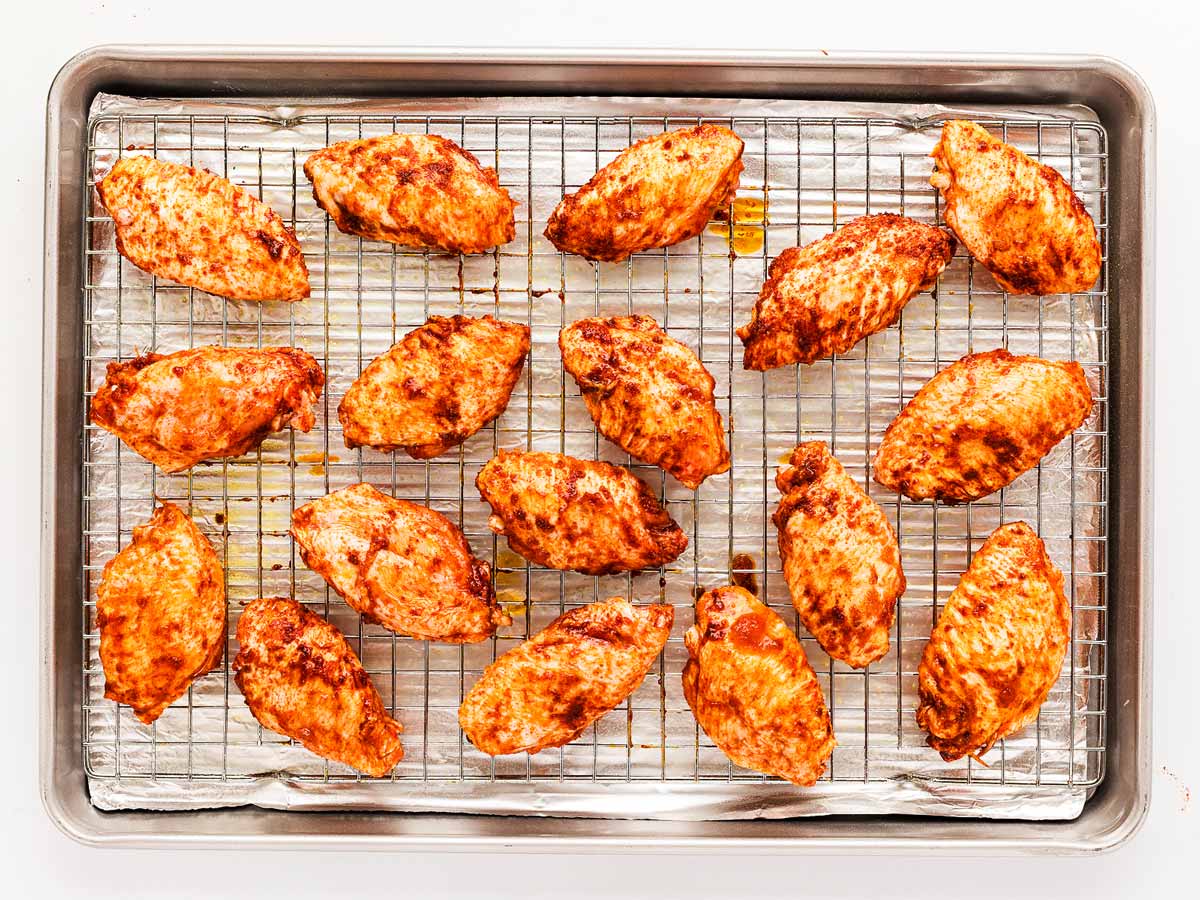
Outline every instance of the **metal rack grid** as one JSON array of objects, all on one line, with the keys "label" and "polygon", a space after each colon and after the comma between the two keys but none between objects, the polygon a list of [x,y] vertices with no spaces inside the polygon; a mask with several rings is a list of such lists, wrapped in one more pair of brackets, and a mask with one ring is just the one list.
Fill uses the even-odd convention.
[{"label": "metal rack grid", "polygon": [[[83,429],[82,755],[90,779],[239,782],[281,772],[296,782],[377,781],[318,758],[254,722],[229,674],[239,609],[255,596],[293,595],[340,626],[359,653],[389,708],[405,726],[406,759],[384,781],[773,781],[731,765],[696,726],[681,694],[682,639],[696,591],[732,580],[749,584],[796,629],[820,679],[839,741],[825,777],[835,783],[919,777],[934,782],[1091,786],[1103,778],[1105,748],[1107,464],[1107,269],[1092,293],[1042,298],[1007,297],[961,247],[934,291],[912,299],[898,324],[839,357],[762,374],[743,371],[734,329],[746,320],[771,259],[787,246],[807,243],[860,214],[889,211],[940,222],[937,193],[927,184],[938,121],[917,130],[898,118],[707,118],[733,128],[746,142],[745,171],[730,222],[715,222],[700,238],[617,265],[598,265],[556,253],[539,232],[553,205],[631,142],[654,131],[696,124],[696,118],[623,116],[305,115],[285,122],[261,115],[97,115],[90,124],[87,166],[92,183],[123,153],[144,153],[208,168],[262,196],[297,230],[310,269],[314,296],[303,303],[241,304],[155,279],[116,256],[111,223],[93,195],[85,211],[85,397],[90,399],[111,360],[207,344],[300,346],[319,358],[328,378],[313,432],[274,434],[255,453],[165,476],[98,428]],[[984,762],[942,763],[914,723],[917,665],[935,616],[977,548],[996,525],[1017,518],[1034,523],[1066,577],[1074,615],[1069,659],[1036,724],[993,747]],[[1097,398],[1087,424],[1005,491],[965,507],[913,503],[871,484],[870,455],[890,420],[932,374],[964,353],[998,347],[1083,362]],[[403,639],[362,620],[300,562],[287,531],[292,509],[309,499],[361,480],[443,512],[463,528],[476,554],[493,562],[498,596],[514,615],[514,625],[482,645],[448,646]],[[615,594],[675,605],[676,623],[667,647],[639,690],[567,748],[491,760],[464,741],[455,717],[463,693],[486,664],[570,606]],[[101,569],[151,513],[155,497],[180,503],[214,542],[226,566],[230,621],[224,661],[149,727],[104,697],[94,605]],[[899,604],[891,652],[863,672],[830,660],[795,621],[769,520],[777,498],[773,469],[801,439],[824,439],[885,510],[897,529],[909,587]],[[394,131],[433,131],[459,142],[497,170],[518,203],[517,240],[487,255],[466,258],[409,250],[341,235],[313,202],[301,168],[307,154],[334,141]],[[691,538],[687,553],[661,571],[595,578],[530,566],[488,531],[473,476],[499,446],[554,450],[626,464],[650,484]],[[362,367],[428,314],[489,313],[531,325],[533,349],[506,413],[461,447],[428,462],[344,447],[335,413],[338,400]],[[600,438],[557,356],[557,329],[581,316],[634,312],[651,314],[674,336],[693,347],[714,376],[733,456],[733,468],[693,493]],[[1066,174],[1097,222],[1107,261],[1107,155],[1102,127],[1082,120],[981,120],[986,126]]]}]

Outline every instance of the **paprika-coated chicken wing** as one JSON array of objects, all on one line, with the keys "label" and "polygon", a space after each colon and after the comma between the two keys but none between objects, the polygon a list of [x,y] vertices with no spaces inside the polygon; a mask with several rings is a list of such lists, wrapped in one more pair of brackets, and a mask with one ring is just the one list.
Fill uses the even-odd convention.
[{"label": "paprika-coated chicken wing", "polygon": [[491,636],[498,626],[511,624],[511,618],[496,605],[489,564],[474,557],[463,533],[443,515],[424,506],[391,497],[362,482],[305,504],[294,511],[291,530],[306,566],[320,574],[357,612],[393,631],[421,639],[458,643],[479,642]]},{"label": "paprika-coated chicken wing", "polygon": [[942,192],[945,219],[971,253],[990,271],[1000,286],[1010,293],[1040,295],[1090,290],[1100,275],[1102,254],[1096,227],[1081,201],[1058,171],[1034,160],[1010,144],[998,140],[980,125],[962,119],[945,122],[940,139],[931,154],[937,166],[929,182]]},{"label": "paprika-coated chicken wing", "polygon": [[625,469],[602,462],[582,460],[560,454],[501,450],[479,473],[475,482],[484,500],[493,508],[488,526],[497,534],[505,535],[512,550],[545,567],[598,575],[657,567],[677,558],[687,548],[687,537],[659,503],[646,484]]},{"label": "paprika-coated chicken wing", "polygon": [[779,469],[775,483],[784,495],[774,515],[784,572],[792,601],[802,622],[828,655],[860,669],[886,655],[897,601],[906,588],[897,539],[882,509],[861,489],[822,442],[806,442],[794,449],[788,466]]},{"label": "paprika-coated chicken wing", "polygon": [[537,751],[569,743],[638,688],[668,639],[673,619],[673,608],[667,605],[634,606],[625,598],[617,597],[570,610],[487,667],[464,699],[459,711],[460,727],[475,747],[490,755]]},{"label": "paprika-coated chicken wing", "polygon": [[505,410],[530,348],[530,330],[527,325],[497,320],[490,316],[475,318],[458,315],[451,317],[432,316],[426,324],[411,331],[385,353],[373,360],[353,383],[339,405],[338,414],[347,447],[369,446],[387,453],[400,448],[415,459],[430,459],[462,443]]},{"label": "paprika-coated chicken wing", "polygon": [[384,776],[404,757],[400,739],[402,726],[388,715],[382,700],[361,663],[338,629],[294,600],[273,598],[253,600],[243,611],[236,631],[241,648],[233,663],[234,677],[254,717],[266,728],[292,738],[317,755],[343,763],[369,775]]},{"label": "paprika-coated chicken wing", "polygon": [[892,326],[911,297],[932,287],[953,256],[954,239],[936,227],[891,213],[859,217],[836,231],[805,246],[789,248],[773,261],[749,323],[736,331],[745,346],[744,367],[749,370],[766,370],[794,363],[808,364],[825,357],[847,352],[862,339]]},{"label": "paprika-coated chicken wing", "polygon": [[1086,420],[1092,408],[1092,398],[1085,374],[1079,363],[1051,361],[1032,356],[1016,356],[1003,349],[967,355],[935,375],[916,394],[886,430],[873,462],[874,480],[915,500],[935,499],[950,503],[971,502],[999,490],[1033,467],[1050,450]]},{"label": "paprika-coated chicken wing", "polygon": [[786,779],[802,787],[814,784],[825,771],[825,763],[836,746],[829,713],[816,677],[797,638],[780,617],[743,588],[728,586],[710,590],[695,602],[695,624],[684,635],[689,657],[682,674],[684,696],[704,732],[735,764]]},{"label": "paprika-coated chicken wing", "polygon": [[681,243],[701,233],[716,210],[729,206],[737,191],[742,165],[743,142],[732,130],[712,124],[703,125],[654,135],[627,148],[578,191],[563,198],[550,217],[544,234],[559,250],[599,261],[618,262],[637,252]]},{"label": "paprika-coated chicken wing", "polygon": [[1033,721],[1058,677],[1070,642],[1070,604],[1063,591],[1063,576],[1049,558],[1037,533],[1023,521],[999,526],[978,551],[943,608],[926,647],[918,672],[919,695],[918,724],[928,732],[928,743],[948,761],[986,753],[997,740],[1019,731]]},{"label": "paprika-coated chicken wing", "polygon": [[394,134],[334,144],[308,157],[303,170],[313,185],[314,200],[331,216],[341,232],[411,247],[440,249],[463,254],[480,253],[513,240],[515,233],[514,209],[516,204],[500,183],[495,169],[482,167],[476,157],[452,141],[438,135]]},{"label": "paprika-coated chicken wing", "polygon": [[226,633],[225,583],[221,562],[207,538],[179,507],[164,501],[146,524],[134,528],[132,542],[105,565],[97,592],[96,620],[100,635],[99,654],[106,678],[105,697],[131,706],[137,718],[148,725],[187,690],[194,679],[212,670],[221,659]]},{"label": "paprika-coated chicken wing", "polygon": [[559,342],[564,367],[579,385],[587,407],[600,432],[638,460],[659,466],[694,491],[707,476],[728,471],[731,461],[714,395],[714,379],[690,348],[671,337],[649,316],[634,315],[611,318],[589,318],[578,321],[560,331]]},{"label": "paprika-coated chicken wing", "polygon": [[97,391],[90,405],[90,421],[114,434],[140,455],[168,473],[183,471],[201,461],[239,456],[258,447],[267,435],[290,426],[307,433],[316,421],[311,407],[320,396],[325,375],[314,358],[302,350],[287,347],[235,348],[207,346],[165,355],[150,353],[124,363],[115,362],[108,364],[106,381]]},{"label": "paprika-coated chicken wing", "polygon": [[184,285],[237,300],[300,300],[310,296],[308,274],[299,242],[277,213],[246,190],[210,172],[143,156],[120,158],[97,188],[102,203],[114,220],[116,250],[140,269]]}]

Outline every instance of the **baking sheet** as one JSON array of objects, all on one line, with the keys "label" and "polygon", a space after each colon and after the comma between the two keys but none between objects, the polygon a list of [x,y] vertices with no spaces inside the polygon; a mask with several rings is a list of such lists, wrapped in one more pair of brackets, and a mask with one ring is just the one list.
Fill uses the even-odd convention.
[{"label": "baking sheet", "polygon": [[[1079,107],[949,109],[771,101],[656,99],[446,99],[324,103],[152,101],[100,96],[91,111],[89,175],[101,178],[118,154],[143,152],[206,167],[249,187],[296,226],[312,275],[313,299],[296,305],[239,303],[157,281],[114,255],[111,223],[93,198],[88,209],[87,392],[95,389],[109,360],[211,343],[300,345],[321,360],[329,381],[314,431],[271,436],[257,454],[167,477],[90,426],[85,432],[83,748],[92,800],[98,807],[176,809],[251,804],[271,808],[385,809],[683,819],[896,812],[1017,818],[1073,818],[1104,769],[1106,360],[1106,293],[1009,300],[961,249],[936,290],[909,303],[901,323],[833,361],[763,374],[743,372],[734,328],[746,321],[771,257],[866,212],[897,211],[928,222],[940,220],[927,157],[942,119],[961,112],[989,124],[1069,177],[1106,237],[1105,135],[1091,113]],[[864,674],[830,661],[802,628],[798,630],[832,708],[838,744],[824,782],[804,790],[732,766],[696,727],[678,685],[693,593],[736,577],[754,582],[761,596],[794,625],[769,518],[775,504],[774,469],[799,439],[827,439],[850,472],[861,480],[886,424],[930,375],[965,352],[1001,347],[1083,362],[1099,401],[1089,423],[1003,493],[962,509],[908,502],[874,485],[870,491],[897,525],[909,588],[900,604],[892,652]],[[474,475],[498,447],[534,447],[628,464],[629,458],[597,435],[571,379],[563,376],[555,339],[560,326],[584,315],[648,313],[696,350],[717,379],[718,403],[729,427],[735,466],[692,494],[651,467],[633,464],[692,538],[688,552],[661,572],[593,578],[529,567],[486,529],[487,509],[473,488]],[[998,745],[979,762],[943,763],[915,725],[916,667],[934,617],[979,544],[996,525],[1016,518],[1035,523],[1066,577],[1075,611],[1072,655],[1037,724]],[[410,641],[363,622],[300,561],[286,532],[293,507],[359,479],[440,510],[462,526],[476,554],[495,563],[497,591],[515,617],[494,642],[461,648]],[[456,725],[457,702],[485,664],[570,606],[615,594],[677,607],[672,640],[640,690],[567,749],[492,760],[465,743]],[[151,727],[104,699],[93,608],[101,568],[152,510],[154,496],[185,505],[225,559],[230,610],[226,659]],[[519,202],[517,240],[495,253],[471,258],[420,253],[340,235],[314,203],[300,168],[306,155],[332,141],[395,131],[428,130],[457,140],[491,166]],[[531,360],[504,416],[459,449],[429,463],[343,447],[336,404],[362,366],[428,315],[461,312],[527,321],[534,330]],[[405,731],[406,758],[389,778],[369,780],[258,727],[229,676],[237,617],[243,604],[261,595],[294,595],[342,627]],[[539,234],[551,207],[634,139],[701,118],[730,123],[748,143],[734,226],[716,222],[697,240],[611,266],[560,256]]]}]

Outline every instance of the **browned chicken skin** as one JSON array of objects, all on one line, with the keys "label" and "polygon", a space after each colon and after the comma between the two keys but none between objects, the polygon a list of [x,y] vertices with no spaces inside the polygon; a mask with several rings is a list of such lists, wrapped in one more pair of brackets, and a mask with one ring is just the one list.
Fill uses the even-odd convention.
[{"label": "browned chicken skin", "polygon": [[300,349],[273,347],[259,349],[207,346],[165,355],[150,353],[125,363],[109,363],[105,384],[98,389],[90,405],[90,421],[116,435],[136,452],[168,473],[183,471],[203,460],[237,457],[257,447],[267,435],[290,426],[307,433],[316,421],[311,406],[320,397],[325,375],[313,357]]},{"label": "browned chicken skin", "polygon": [[687,537],[659,503],[647,485],[625,469],[602,462],[581,460],[560,454],[501,450],[477,475],[476,486],[493,511],[488,527],[508,538],[509,547],[529,560],[547,567],[597,575],[657,567],[677,558],[687,548]]},{"label": "browned chicken skin", "polygon": [[886,655],[897,601],[906,586],[896,537],[883,511],[853,480],[823,442],[807,442],[794,449],[789,466],[779,469],[775,483],[784,495],[772,520],[779,531],[779,546],[791,598],[803,624],[829,655],[859,669]]},{"label": "browned chicken skin", "polygon": [[1010,293],[1040,295],[1090,290],[1100,274],[1102,255],[1095,225],[1080,199],[1057,171],[1034,160],[1011,145],[995,139],[986,129],[970,121],[952,120],[944,124],[940,140],[931,153],[937,167],[929,182],[941,191],[945,207],[945,218],[974,257],[990,271],[1000,286]]},{"label": "browned chicken skin", "polygon": [[803,247],[787,248],[772,264],[749,323],[736,331],[745,346],[744,367],[749,370],[765,370],[799,362],[808,364],[833,354],[845,353],[865,337],[885,329],[897,320],[906,303],[916,294],[932,287],[953,256],[955,241],[939,229],[892,213],[859,217],[838,230]]},{"label": "browned chicken skin", "polygon": [[705,593],[696,601],[695,624],[684,634],[689,657],[682,674],[684,696],[704,732],[736,765],[785,778],[801,787],[813,785],[825,771],[825,763],[836,745],[829,714],[818,681],[797,638],[779,616],[742,588],[727,585]]},{"label": "browned chicken skin", "polygon": [[593,260],[618,262],[637,252],[681,243],[701,233],[716,210],[728,206],[737,192],[744,142],[729,129],[709,123],[690,128],[654,135],[630,146],[574,194],[564,197],[551,215],[544,235],[560,250]]},{"label": "browned chicken skin", "polygon": [[114,220],[117,252],[146,272],[192,287],[237,300],[300,300],[310,296],[307,270],[298,240],[275,211],[247,191],[210,172],[142,156],[119,159],[97,188],[102,203]]},{"label": "browned chicken skin", "polygon": [[714,396],[714,379],[688,347],[668,336],[651,317],[638,315],[609,318],[585,318],[560,331],[559,341],[564,367],[578,383],[585,403],[600,432],[638,460],[659,466],[694,491],[707,476],[728,471],[731,462]]},{"label": "browned chicken skin", "polygon": [[237,635],[241,648],[233,663],[236,682],[255,718],[266,728],[292,738],[317,755],[346,764],[371,776],[385,776],[402,758],[401,725],[389,716],[380,696],[354,652],[337,628],[292,599],[258,599],[247,605],[239,620]]},{"label": "browned chicken skin", "polygon": [[515,235],[514,200],[500,184],[495,169],[482,167],[476,158],[454,142],[438,135],[393,134],[366,139],[341,142],[316,152],[305,161],[304,172],[313,184],[314,200],[329,213],[341,231],[371,239],[420,248],[435,248],[462,254],[480,253],[512,241]]},{"label": "browned chicken skin", "polygon": [[472,745],[490,755],[537,751],[563,745],[577,738],[591,724],[625,700],[640,685],[668,639],[673,619],[673,609],[667,605],[634,606],[622,597],[615,597],[565,612],[536,635],[504,654],[487,668],[467,694],[459,710],[459,723]]},{"label": "browned chicken skin", "polygon": [[209,541],[178,507],[165,501],[146,524],[134,528],[132,542],[105,565],[97,592],[96,620],[100,635],[99,653],[106,680],[105,697],[131,706],[137,718],[148,725],[187,690],[193,680],[216,667],[222,656],[226,631],[225,583],[221,562]]},{"label": "browned chicken skin", "polygon": [[1055,362],[1031,356],[1016,356],[1000,349],[966,356],[935,375],[903,409],[884,434],[873,463],[875,481],[914,500],[935,499],[950,503],[975,501],[1002,488],[1033,467],[1048,451],[1087,420],[1093,401],[1083,369],[1077,362]]},{"label": "browned chicken skin", "polygon": [[338,414],[347,447],[369,446],[387,453],[400,448],[415,459],[431,459],[464,442],[505,410],[530,348],[530,330],[527,325],[497,320],[490,316],[475,318],[458,315],[451,317],[434,316],[408,334],[365,368],[338,405]]},{"label": "browned chicken skin", "polygon": [[511,618],[496,605],[489,564],[473,557],[465,536],[444,515],[423,506],[388,496],[362,482],[303,505],[293,512],[291,531],[306,565],[324,578],[357,612],[393,631],[421,639],[458,643],[479,642],[493,635],[498,626],[511,624]]},{"label": "browned chicken skin", "polygon": [[986,753],[997,740],[1017,732],[1033,721],[1058,677],[1070,642],[1070,604],[1063,591],[1063,574],[1052,564],[1037,533],[1023,521],[999,526],[979,550],[941,612],[920,664],[918,724],[929,733],[928,743],[948,761]]}]

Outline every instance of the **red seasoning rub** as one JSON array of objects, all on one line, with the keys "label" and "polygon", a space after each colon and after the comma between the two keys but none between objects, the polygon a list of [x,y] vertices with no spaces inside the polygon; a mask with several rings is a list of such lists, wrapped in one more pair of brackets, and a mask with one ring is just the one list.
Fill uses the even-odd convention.
[{"label": "red seasoning rub", "polygon": [[946,220],[969,250],[991,273],[1001,287],[1010,293],[1040,295],[1090,290],[1101,272],[1102,251],[1095,224],[1077,195],[1058,171],[1034,160],[1010,144],[997,140],[984,128],[970,121],[952,120],[944,124],[940,140],[931,153],[937,167],[929,182],[942,192]]},{"label": "red seasoning rub", "polygon": [[701,233],[717,210],[727,207],[737,192],[742,163],[743,142],[732,130],[712,124],[656,134],[627,148],[578,191],[563,198],[551,215],[544,234],[557,249],[593,260],[618,262],[637,252],[679,244]]},{"label": "red seasoning rub", "polygon": [[1003,349],[968,355],[938,373],[918,391],[885,432],[873,462],[874,480],[915,500],[936,499],[947,503],[972,502],[1003,488],[1034,466],[1058,443],[1083,424],[1092,410],[1092,397],[1083,369],[1077,362],[1052,361],[1032,356],[1015,356]]},{"label": "red seasoning rub", "polygon": [[932,287],[953,256],[955,240],[939,229],[892,213],[861,217],[810,244],[785,250],[772,264],[749,323],[736,331],[745,346],[744,367],[749,370],[766,370],[794,363],[808,364],[833,354],[845,353],[863,339],[892,325],[913,295]]},{"label": "red seasoning rub", "polygon": [[438,135],[395,134],[337,143],[308,157],[303,170],[313,185],[314,200],[331,216],[341,232],[410,247],[438,249],[463,254],[481,253],[512,241],[515,235],[514,200],[500,184],[496,170],[481,166],[477,158],[454,142]]},{"label": "red seasoning rub", "polygon": [[183,471],[201,461],[239,456],[258,447],[268,435],[290,426],[307,433],[316,422],[312,408],[324,386],[324,374],[315,359],[303,350],[288,347],[238,348],[207,346],[165,355],[150,353],[125,363],[109,363],[106,380],[91,399],[90,421],[114,434],[136,452],[168,473]]},{"label": "red seasoning rub", "polygon": [[276,212],[248,191],[208,171],[142,156],[120,158],[97,188],[102,203],[114,220],[117,251],[142,270],[184,285],[237,300],[300,300],[310,296],[308,274],[298,240]]}]

